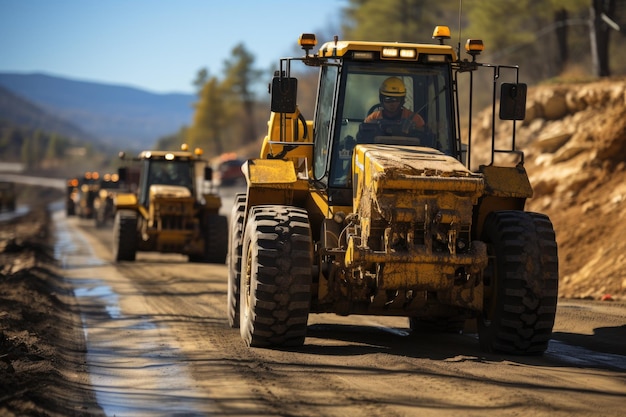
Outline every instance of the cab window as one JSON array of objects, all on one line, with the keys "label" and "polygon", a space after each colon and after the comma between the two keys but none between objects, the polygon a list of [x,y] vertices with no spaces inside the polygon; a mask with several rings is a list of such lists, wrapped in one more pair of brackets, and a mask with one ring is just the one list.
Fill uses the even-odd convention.
[{"label": "cab window", "polygon": [[330,133],[333,121],[333,113],[336,109],[333,105],[338,74],[338,67],[334,66],[327,66],[322,69],[319,87],[320,91],[317,105],[314,138],[314,175],[316,180],[322,180],[326,175],[326,169],[328,157]]},{"label": "cab window", "polygon": [[423,132],[418,132],[423,139],[411,141],[399,134],[389,132],[389,138],[382,138],[376,133],[380,143],[403,145],[415,145],[433,147],[447,154],[454,155],[454,137],[452,117],[451,93],[449,71],[447,66],[419,66],[414,64],[410,66],[391,66],[382,68],[358,64],[344,66],[345,87],[343,95],[339,97],[340,103],[334,142],[332,164],[329,181],[331,187],[350,187],[352,152],[357,143],[375,143],[374,136],[370,137],[360,134],[365,118],[380,107],[379,88],[386,79],[392,76],[401,79],[405,86],[404,108],[421,116],[427,124]]}]

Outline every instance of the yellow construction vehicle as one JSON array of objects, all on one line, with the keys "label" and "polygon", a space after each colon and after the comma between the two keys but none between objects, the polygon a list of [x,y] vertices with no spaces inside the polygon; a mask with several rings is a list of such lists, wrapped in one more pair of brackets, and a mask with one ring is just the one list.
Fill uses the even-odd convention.
[{"label": "yellow construction vehicle", "polygon": [[117,173],[105,173],[99,178],[98,187],[98,191],[94,197],[93,206],[93,217],[95,221],[95,227],[101,228],[114,220],[115,212],[114,201],[117,194],[130,192],[130,185],[133,184],[127,181],[123,182],[119,181],[119,177]]},{"label": "yellow construction vehicle", "polygon": [[100,176],[98,171],[90,171],[85,173],[82,177],[78,179],[78,184],[73,195],[73,205],[75,212],[75,214],[81,218],[87,218],[89,219],[94,217],[94,202],[100,188],[100,182],[99,184]]},{"label": "yellow construction vehicle", "polygon": [[[137,251],[146,251],[166,253],[178,253],[188,255],[190,261],[199,262],[225,263],[227,251],[227,217],[219,214],[222,199],[213,190],[211,183],[212,171],[206,160],[202,159],[202,151],[198,148],[192,153],[184,144],[181,151],[144,151],[131,161],[139,164],[139,177],[135,193],[117,193],[114,197],[115,214],[113,229],[114,260],[119,261],[135,261]],[[135,167],[121,167],[118,172],[119,181],[133,184],[132,180],[128,178]],[[122,160],[127,158],[121,152]]]},{"label": "yellow construction vehicle", "polygon": [[[448,27],[436,27],[433,44],[339,41],[326,42],[312,55],[317,37],[305,33],[299,38],[305,57],[283,58],[271,84],[271,115],[259,158],[247,160],[242,169],[247,180],[247,192],[236,196],[230,220],[229,255],[228,317],[231,327],[239,327],[246,345],[274,347],[303,345],[310,312],[409,317],[409,326],[417,335],[431,331],[461,331],[468,320],[476,320],[481,348],[517,354],[542,354],[549,344],[555,317],[558,289],[558,256],[554,230],[548,216],[524,211],[525,201],[533,192],[523,164],[523,154],[515,149],[515,138],[493,138],[481,165],[472,167],[471,108],[475,71],[487,71],[491,81],[482,90],[493,96],[492,132],[496,123],[510,123],[515,133],[515,121],[525,118],[526,85],[519,82],[518,67],[478,63],[477,57],[483,49],[482,40],[467,40],[468,59],[459,59],[460,51],[444,43],[451,35]],[[314,118],[307,121],[297,106],[297,79],[290,74],[296,62],[319,68],[318,90]],[[469,130],[461,130],[460,115],[468,112]],[[465,90],[470,101],[465,108],[460,104]]]}]

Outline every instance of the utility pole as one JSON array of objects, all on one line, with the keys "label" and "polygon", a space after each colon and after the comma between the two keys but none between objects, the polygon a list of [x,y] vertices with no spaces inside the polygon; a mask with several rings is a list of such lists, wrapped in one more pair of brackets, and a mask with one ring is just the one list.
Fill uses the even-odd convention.
[{"label": "utility pole", "polygon": [[590,12],[590,37],[593,73],[597,76],[602,77],[610,76],[609,59],[608,55],[610,31],[612,29],[620,31],[620,27],[610,16],[614,16],[616,0],[592,0]]}]

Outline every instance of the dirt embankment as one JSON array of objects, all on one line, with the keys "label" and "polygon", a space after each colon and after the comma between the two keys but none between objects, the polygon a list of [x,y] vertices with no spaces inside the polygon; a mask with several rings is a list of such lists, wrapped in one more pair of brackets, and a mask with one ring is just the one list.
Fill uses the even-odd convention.
[{"label": "dirt embankment", "polygon": [[84,375],[84,357],[82,328],[79,315],[75,307],[72,290],[59,274],[53,257],[50,215],[45,207],[32,209],[29,214],[7,222],[0,223],[0,416],[91,416],[97,407],[87,384],[79,380],[79,375]]},{"label": "dirt embankment", "polygon": [[[546,213],[550,216],[556,230],[559,247],[560,297],[602,299],[608,295],[617,300],[626,300],[626,165],[626,78],[601,80],[594,82],[545,85],[529,88],[526,119],[517,126],[516,145],[526,153],[525,165],[534,189],[534,197],[528,201],[527,210]],[[478,135],[485,134],[490,115],[484,114]],[[510,134],[510,125],[502,125],[497,136]]]}]

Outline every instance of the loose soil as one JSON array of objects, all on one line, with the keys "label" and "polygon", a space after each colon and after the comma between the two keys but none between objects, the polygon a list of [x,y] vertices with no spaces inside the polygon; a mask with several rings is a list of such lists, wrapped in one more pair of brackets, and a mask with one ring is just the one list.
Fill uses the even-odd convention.
[{"label": "loose soil", "polygon": [[80,379],[85,378],[84,341],[80,316],[76,308],[72,290],[63,279],[53,257],[53,238],[51,231],[50,214],[45,203],[60,196],[49,190],[30,190],[23,195],[18,204],[24,204],[30,193],[41,195],[44,203],[33,207],[29,213],[9,222],[0,223],[0,416],[92,416],[100,413],[87,381]]}]

